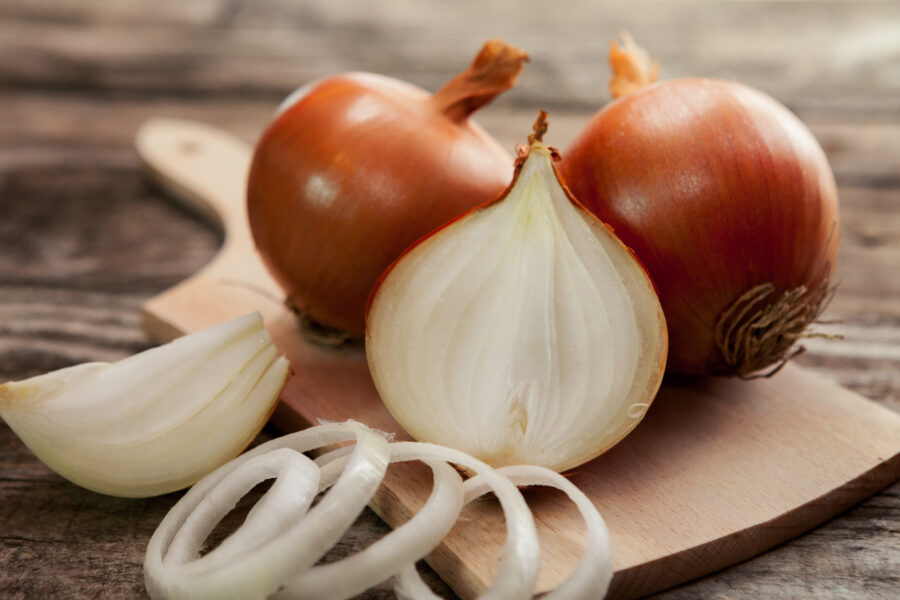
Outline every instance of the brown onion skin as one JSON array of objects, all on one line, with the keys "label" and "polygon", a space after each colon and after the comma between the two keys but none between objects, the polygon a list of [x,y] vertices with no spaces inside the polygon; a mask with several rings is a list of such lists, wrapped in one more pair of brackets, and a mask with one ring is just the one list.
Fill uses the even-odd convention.
[{"label": "brown onion skin", "polygon": [[512,157],[465,114],[449,114],[433,101],[434,96],[410,84],[379,75],[356,73],[333,77],[314,84],[271,123],[256,146],[248,183],[248,215],[254,240],[268,269],[286,292],[290,301],[316,323],[362,337],[367,296],[381,272],[411,243],[470,208],[500,194],[512,173]]},{"label": "brown onion skin", "polygon": [[743,294],[755,286],[770,282],[776,287],[772,300],[801,285],[813,290],[828,284],[835,268],[839,234],[837,193],[834,178],[823,151],[807,128],[783,106],[765,94],[739,83],[717,80],[687,79],[654,84],[619,98],[598,111],[562,156],[560,172],[577,198],[613,228],[618,236],[640,257],[657,286],[670,333],[668,372],[734,374],[733,368],[725,364],[715,342],[715,327],[722,314]]}]

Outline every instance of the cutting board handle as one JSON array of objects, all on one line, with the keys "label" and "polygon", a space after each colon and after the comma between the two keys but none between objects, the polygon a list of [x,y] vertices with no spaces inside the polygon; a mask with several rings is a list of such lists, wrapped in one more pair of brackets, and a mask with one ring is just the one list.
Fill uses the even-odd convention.
[{"label": "cutting board handle", "polygon": [[250,242],[245,216],[244,198],[252,151],[248,144],[234,136],[217,128],[193,121],[167,118],[156,118],[144,122],[137,131],[135,143],[139,155],[149,172],[159,184],[177,200],[188,208],[222,227],[226,236],[226,245],[236,236],[244,242]]},{"label": "cutting board handle", "polygon": [[220,129],[193,121],[168,118],[154,118],[143,123],[136,134],[136,150],[152,179],[178,203],[221,228],[224,235],[223,245],[213,260],[193,276],[149,301],[144,309],[145,327],[153,339],[164,341],[203,326],[212,325],[226,317],[211,310],[204,304],[215,305],[208,298],[224,295],[245,297],[232,300],[232,306],[247,311],[256,310],[258,304],[268,320],[285,317],[286,311],[279,301],[284,294],[268,273],[255,249],[246,216],[245,193],[253,149],[246,142]]}]

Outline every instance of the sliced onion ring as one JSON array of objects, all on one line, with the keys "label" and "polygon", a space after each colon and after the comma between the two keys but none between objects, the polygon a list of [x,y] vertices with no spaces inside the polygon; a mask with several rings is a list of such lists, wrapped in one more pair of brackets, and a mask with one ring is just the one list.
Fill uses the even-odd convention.
[{"label": "sliced onion ring", "polygon": [[[516,466],[497,470],[460,451],[430,444],[410,442],[388,443],[383,435],[356,422],[326,424],[270,441],[227,464],[198,482],[171,510],[152,537],[145,558],[145,582],[152,598],[348,598],[391,576],[397,574],[396,591],[401,598],[436,598],[416,573],[415,562],[433,550],[454,525],[464,504],[491,490],[498,498],[508,524],[504,556],[493,581],[481,598],[531,598],[539,565],[539,544],[533,517],[516,485],[548,485],[562,490],[575,502],[587,525],[588,541],[584,555],[571,576],[546,598],[558,600],[602,597],[612,577],[612,556],[607,528],[592,502],[563,476],[542,467]],[[335,563],[311,567],[343,535],[377,490],[390,462],[423,460],[434,472],[434,487],[426,503],[409,521],[363,551]],[[275,477],[276,481],[249,513],[242,526],[206,556],[198,557],[201,546],[214,527],[256,483]],[[301,453],[355,439],[357,444],[330,452],[313,461]],[[464,483],[449,462],[477,473]],[[330,491],[311,509],[316,494],[330,487]]]},{"label": "sliced onion ring", "polygon": [[[152,537],[145,558],[145,581],[149,594],[155,598],[248,598],[265,597],[274,593],[295,573],[311,565],[336,543],[364,508],[382,480],[388,464],[389,452],[387,441],[379,434],[356,422],[323,425],[270,441],[220,468],[198,482],[171,510]],[[205,511],[226,514],[247,490],[243,479],[226,480],[227,476],[243,464],[280,448],[291,448],[299,453],[354,439],[357,443],[348,463],[330,492],[303,519],[286,526],[272,537],[241,553],[223,553],[223,560],[218,559],[215,551],[196,560],[184,555],[169,556],[169,550],[181,530],[188,524],[191,538],[180,543],[186,548],[200,545],[216,523],[204,517]],[[256,483],[271,477],[269,469],[259,469]],[[265,460],[276,462],[283,460],[281,452]],[[189,527],[188,518],[209,527]],[[312,488],[321,487],[310,479],[305,483]],[[211,500],[201,506],[207,496]]]},{"label": "sliced onion ring", "polygon": [[[404,460],[441,459],[473,470],[484,486],[484,491],[492,490],[500,503],[506,519],[507,535],[503,558],[491,585],[480,597],[485,600],[496,598],[530,598],[537,578],[539,563],[539,542],[532,515],[522,495],[512,482],[487,464],[463,452],[429,443],[409,442],[398,442],[391,445],[392,457],[400,457]],[[398,590],[398,595],[408,592]]]},{"label": "sliced onion ring", "polygon": [[448,463],[425,460],[434,473],[434,485],[431,495],[422,508],[406,523],[365,549],[345,559],[324,565],[313,567],[294,578],[274,598],[325,600],[352,597],[390,577],[397,571],[399,565],[413,563],[436,548],[456,522],[463,505],[463,484],[459,475]]},{"label": "sliced onion ring", "polygon": [[[551,487],[561,490],[572,500],[583,517],[587,530],[587,543],[582,557],[571,575],[555,589],[541,597],[545,600],[563,600],[601,598],[605,596],[614,573],[612,548],[607,526],[596,508],[583,492],[563,476],[545,467],[529,465],[502,467],[496,470],[518,486],[531,486],[535,485]],[[397,578],[395,589],[399,598],[439,600],[422,580],[413,564],[406,567]],[[491,490],[486,480],[479,474],[464,483],[465,504]]]}]

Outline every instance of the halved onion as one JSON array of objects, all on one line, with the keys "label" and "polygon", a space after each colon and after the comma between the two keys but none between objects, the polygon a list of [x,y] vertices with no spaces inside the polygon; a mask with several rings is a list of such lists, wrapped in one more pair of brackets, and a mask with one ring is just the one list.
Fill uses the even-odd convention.
[{"label": "halved onion", "polygon": [[493,465],[536,464],[560,471],[579,465],[611,447],[639,423],[660,385],[665,363],[667,339],[663,314],[652,283],[635,257],[611,232],[568,193],[553,165],[557,153],[540,142],[547,125],[542,111],[527,149],[521,150],[513,183],[499,199],[471,212],[435,232],[407,251],[383,276],[371,299],[367,323],[367,355],[375,385],[392,415],[414,438],[460,449]]}]

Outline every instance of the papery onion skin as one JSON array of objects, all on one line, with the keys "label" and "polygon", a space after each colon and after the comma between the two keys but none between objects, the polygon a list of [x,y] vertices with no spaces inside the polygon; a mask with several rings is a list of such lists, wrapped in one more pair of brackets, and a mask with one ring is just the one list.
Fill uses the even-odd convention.
[{"label": "papery onion skin", "polygon": [[248,216],[254,240],[266,265],[286,293],[290,304],[313,323],[358,337],[363,336],[366,299],[378,276],[410,243],[473,206],[489,200],[504,189],[511,174],[511,158],[499,144],[468,118],[470,114],[513,85],[528,55],[500,41],[488,42],[471,66],[433,96],[416,86],[386,77],[364,73],[350,73],[322,80],[293,95],[264,133],[255,150],[248,185]]},{"label": "papery onion skin", "polygon": [[[837,191],[825,154],[808,129],[781,104],[761,92],[735,82],[704,79],[685,79],[650,85],[618,98],[599,111],[563,154],[560,170],[575,196],[615,230],[616,234],[635,251],[656,283],[670,332],[669,372],[748,375],[767,366],[783,364],[788,349],[826,302],[836,261],[839,233]],[[781,310],[799,309],[806,303],[806,310],[795,324],[769,336],[775,350],[742,352],[743,339],[733,337],[748,316],[804,287],[806,292],[775,307]],[[750,306],[737,300],[755,288],[759,292]],[[722,334],[730,334],[731,357],[722,351]],[[756,336],[766,335],[760,319]]]}]

